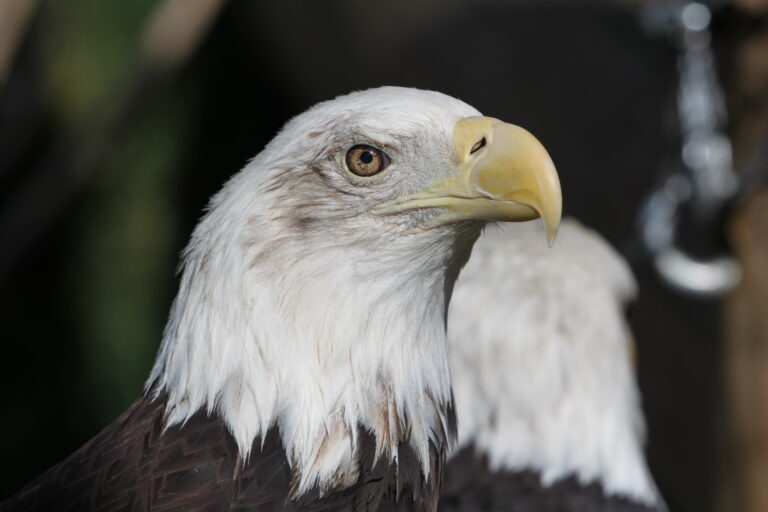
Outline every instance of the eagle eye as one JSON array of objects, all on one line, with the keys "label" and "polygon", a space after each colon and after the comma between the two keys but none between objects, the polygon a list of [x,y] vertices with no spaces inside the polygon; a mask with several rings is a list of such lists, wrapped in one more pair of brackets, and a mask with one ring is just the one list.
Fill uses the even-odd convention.
[{"label": "eagle eye", "polygon": [[365,177],[376,175],[385,169],[390,163],[389,157],[382,151],[374,147],[367,145],[356,145],[349,149],[346,155],[346,164],[348,169],[355,175]]}]

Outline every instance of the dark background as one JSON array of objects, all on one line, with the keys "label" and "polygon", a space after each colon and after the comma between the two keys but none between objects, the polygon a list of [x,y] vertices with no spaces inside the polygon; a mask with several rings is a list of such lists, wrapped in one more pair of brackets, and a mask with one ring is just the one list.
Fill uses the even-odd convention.
[{"label": "dark background", "polygon": [[[630,258],[642,287],[631,318],[639,349],[638,371],[649,428],[648,456],[655,477],[672,511],[713,511],[718,439],[719,303],[678,296],[658,281],[636,244],[635,225],[638,208],[679,152],[675,109],[676,55],[666,40],[648,35],[639,22],[640,6],[629,2],[438,2],[434,0],[367,3],[348,1],[257,2],[237,0],[226,1],[189,58],[166,68],[148,65],[137,44],[156,3],[146,0],[131,2],[39,2],[5,84],[0,89],[0,296],[2,413],[0,423],[0,499],[87,441],[138,396],[149,371],[175,289],[177,258],[210,195],[264,145],[288,119],[318,101],[354,90],[388,84],[433,89],[461,98],[484,113],[527,127],[546,145],[558,167],[564,191],[565,211],[597,229]],[[735,14],[729,8],[717,14],[716,41],[726,40]]]}]

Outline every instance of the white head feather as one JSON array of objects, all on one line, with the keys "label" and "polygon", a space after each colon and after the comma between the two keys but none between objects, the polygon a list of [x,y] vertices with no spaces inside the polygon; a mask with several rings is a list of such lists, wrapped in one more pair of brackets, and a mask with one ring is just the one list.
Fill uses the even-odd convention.
[{"label": "white head feather", "polygon": [[536,223],[514,224],[484,231],[456,285],[450,308],[448,327],[461,447],[471,445],[488,457],[493,469],[538,471],[545,486],[565,477],[575,476],[583,483],[599,482],[608,494],[629,497],[650,505],[660,504],[659,496],[643,456],[644,424],[632,364],[632,341],[623,313],[624,304],[635,295],[636,284],[626,263],[600,236],[572,220],[564,220],[553,248],[549,249],[540,242],[542,227]]},{"label": "white head feather", "polygon": [[[289,122],[267,147],[215,195],[184,253],[181,283],[165,332],[162,346],[147,385],[155,393],[168,393],[168,425],[182,423],[201,408],[221,414],[247,460],[253,442],[277,424],[292,465],[299,477],[296,492],[354,481],[357,474],[355,433],[359,424],[376,434],[379,454],[395,458],[397,442],[409,439],[428,474],[429,440],[448,431],[446,411],[452,401],[445,335],[446,298],[480,228],[480,223],[429,226],[424,220],[434,214],[424,210],[391,217],[377,217],[368,212],[374,205],[416,190],[449,171],[452,127],[462,117],[479,115],[474,108],[440,93],[389,87],[350,94],[318,105]],[[389,169],[372,178],[356,179],[342,170],[345,150],[361,142],[384,148],[393,161]]]}]

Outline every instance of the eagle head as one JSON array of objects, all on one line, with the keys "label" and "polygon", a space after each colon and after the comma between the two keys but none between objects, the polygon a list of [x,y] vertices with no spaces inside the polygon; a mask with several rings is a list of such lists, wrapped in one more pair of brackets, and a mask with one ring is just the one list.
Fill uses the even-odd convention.
[{"label": "eagle head", "polygon": [[361,427],[377,436],[377,453],[396,459],[398,442],[409,441],[427,470],[430,446],[452,441],[450,375],[446,353],[445,312],[454,281],[485,221],[520,221],[543,217],[550,238],[555,235],[561,212],[560,185],[552,162],[541,144],[524,129],[484,116],[466,103],[439,93],[392,86],[353,93],[319,104],[290,121],[271,142],[215,195],[184,253],[180,286],[147,389],[168,394],[168,424],[183,422],[201,408],[222,416],[246,460],[254,442],[276,426],[298,477],[298,493],[312,486],[341,485],[356,475],[356,430]]}]

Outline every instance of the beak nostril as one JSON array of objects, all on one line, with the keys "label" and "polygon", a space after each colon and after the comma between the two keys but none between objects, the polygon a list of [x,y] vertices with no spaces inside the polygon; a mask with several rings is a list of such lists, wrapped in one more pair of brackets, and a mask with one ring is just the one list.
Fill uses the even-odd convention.
[{"label": "beak nostril", "polygon": [[474,144],[470,151],[470,154],[472,154],[483,148],[486,144],[486,138],[484,137]]}]

